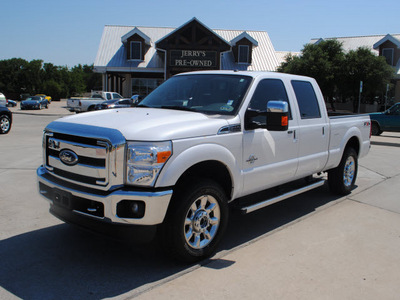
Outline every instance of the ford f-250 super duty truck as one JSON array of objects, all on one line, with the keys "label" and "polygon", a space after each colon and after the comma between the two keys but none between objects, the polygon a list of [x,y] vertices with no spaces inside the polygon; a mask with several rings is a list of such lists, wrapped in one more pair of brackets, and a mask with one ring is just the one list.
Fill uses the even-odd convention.
[{"label": "ford f-250 super duty truck", "polygon": [[[307,77],[267,72],[210,71],[181,74],[169,79],[149,95],[135,108],[109,110],[65,117],[49,124],[44,130],[43,143],[43,164],[37,171],[40,192],[50,203],[50,212],[67,221],[69,216],[79,215],[102,222],[148,226],[156,226],[161,243],[170,254],[185,261],[194,261],[211,255],[220,241],[227,225],[229,206],[233,205],[246,214],[276,202],[323,185],[327,176],[311,177],[315,173],[328,172],[327,180],[332,192],[339,194],[348,194],[354,186],[357,174],[358,159],[368,153],[370,145],[370,120],[368,115],[328,117],[322,94],[315,80]],[[298,186],[299,181],[305,184]]]}]

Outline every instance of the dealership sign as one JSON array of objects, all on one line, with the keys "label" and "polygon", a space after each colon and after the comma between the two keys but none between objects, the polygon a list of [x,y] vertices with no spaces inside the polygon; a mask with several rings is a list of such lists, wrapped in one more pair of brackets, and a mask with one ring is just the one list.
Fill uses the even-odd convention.
[{"label": "dealership sign", "polygon": [[217,67],[217,51],[189,50],[171,50],[170,55],[170,66],[175,67],[201,68],[212,68]]}]

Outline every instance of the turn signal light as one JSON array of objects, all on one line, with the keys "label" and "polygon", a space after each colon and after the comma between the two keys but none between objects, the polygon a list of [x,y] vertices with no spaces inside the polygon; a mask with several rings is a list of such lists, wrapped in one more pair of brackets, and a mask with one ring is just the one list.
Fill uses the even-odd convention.
[{"label": "turn signal light", "polygon": [[165,163],[171,155],[171,151],[164,151],[162,152],[158,152],[157,155],[157,163]]},{"label": "turn signal light", "polygon": [[288,126],[288,116],[282,116],[281,119],[281,126]]}]

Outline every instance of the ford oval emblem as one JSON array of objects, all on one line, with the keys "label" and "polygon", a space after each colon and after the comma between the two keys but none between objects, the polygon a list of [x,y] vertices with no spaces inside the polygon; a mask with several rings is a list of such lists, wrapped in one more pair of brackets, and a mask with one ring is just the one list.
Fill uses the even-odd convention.
[{"label": "ford oval emblem", "polygon": [[60,151],[59,157],[62,163],[67,164],[65,165],[71,166],[76,165],[78,162],[78,157],[76,153],[71,150],[64,150]]}]

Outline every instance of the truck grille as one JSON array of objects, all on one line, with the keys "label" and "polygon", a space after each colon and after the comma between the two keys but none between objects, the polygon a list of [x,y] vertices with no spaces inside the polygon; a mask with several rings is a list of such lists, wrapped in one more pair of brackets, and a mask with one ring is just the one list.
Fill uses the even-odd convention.
[{"label": "truck grille", "polygon": [[81,185],[96,187],[104,187],[108,185],[110,181],[110,171],[115,171],[110,169],[110,155],[113,148],[109,141],[97,139],[52,132],[53,133],[45,133],[44,137],[45,155],[45,165],[48,171],[59,178]]}]

